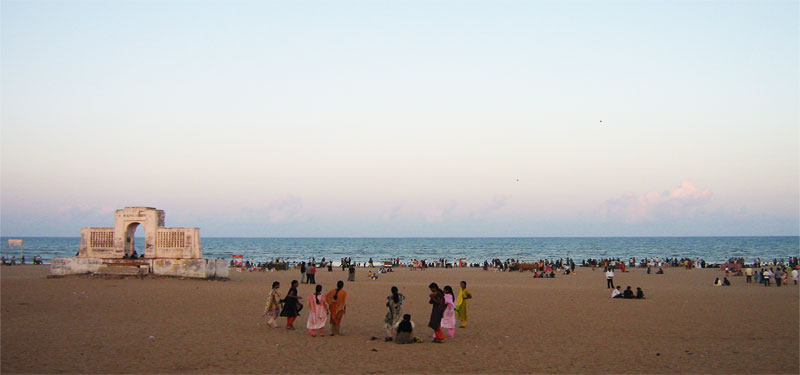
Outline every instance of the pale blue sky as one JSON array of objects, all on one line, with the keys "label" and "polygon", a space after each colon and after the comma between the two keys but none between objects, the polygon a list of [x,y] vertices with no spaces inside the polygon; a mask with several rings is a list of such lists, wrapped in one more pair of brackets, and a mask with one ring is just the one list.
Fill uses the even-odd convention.
[{"label": "pale blue sky", "polygon": [[2,107],[0,193],[0,232],[5,236],[77,236],[82,226],[111,226],[114,209],[141,204],[167,210],[167,226],[199,226],[203,236],[618,236],[669,235],[797,235],[800,231],[800,160],[798,3],[794,1],[227,1],[3,1],[1,7]]}]

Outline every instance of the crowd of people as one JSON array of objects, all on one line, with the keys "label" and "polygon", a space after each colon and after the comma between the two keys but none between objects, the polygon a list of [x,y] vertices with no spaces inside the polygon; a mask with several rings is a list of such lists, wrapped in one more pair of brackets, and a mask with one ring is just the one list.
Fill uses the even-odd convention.
[{"label": "crowd of people", "polygon": [[[779,287],[783,285],[788,285],[791,278],[793,285],[798,285],[798,279],[800,279],[800,272],[797,265],[793,267],[780,266],[758,269],[748,266],[743,270],[738,271],[735,275],[739,276],[744,275],[746,283],[751,283],[754,281],[767,287],[771,286],[774,281],[775,286]],[[726,271],[726,275],[731,271]]]},{"label": "crowd of people", "polygon": [[[17,265],[17,259],[15,255],[10,256],[12,257],[1,256],[0,259],[3,265],[11,265],[9,266]],[[33,257],[33,265],[39,265],[44,263],[41,256],[38,255]],[[26,264],[26,259],[23,254],[20,259],[20,264]]]},{"label": "crowd of people", "polygon": [[[432,341],[436,343],[442,343],[448,338],[455,338],[455,327],[466,328],[469,317],[468,308],[472,295],[468,289],[466,281],[461,281],[458,296],[456,296],[451,286],[447,285],[441,290],[436,282],[429,284],[429,302],[432,306],[428,326],[433,330]],[[326,326],[329,320],[331,327],[330,336],[341,335],[341,324],[347,308],[347,292],[344,288],[344,281],[339,280],[335,288],[323,295],[323,285],[316,285],[313,293],[307,296],[307,303],[309,311],[306,328],[312,337],[324,336]],[[267,300],[263,316],[267,318],[267,325],[273,328],[279,328],[278,320],[281,316],[286,318],[286,329],[295,330],[294,323],[304,307],[303,298],[298,293],[299,281],[293,280],[285,297],[281,298],[280,281],[273,282]],[[393,341],[398,344],[405,344],[423,342],[420,337],[415,336],[415,326],[409,314],[404,314],[402,305],[406,298],[394,285],[390,290],[390,295],[386,297],[387,312],[384,319],[383,326],[386,334],[385,341]]]}]

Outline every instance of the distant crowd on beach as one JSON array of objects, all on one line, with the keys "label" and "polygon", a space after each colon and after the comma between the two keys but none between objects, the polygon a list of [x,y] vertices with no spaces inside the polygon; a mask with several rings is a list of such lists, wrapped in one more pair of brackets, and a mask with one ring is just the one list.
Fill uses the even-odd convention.
[{"label": "distant crowd on beach", "polygon": [[593,269],[610,269],[626,272],[627,268],[644,268],[648,274],[652,272],[663,273],[663,267],[706,268],[726,268],[750,266],[754,268],[769,267],[779,267],[790,270],[798,267],[798,257],[791,257],[786,260],[775,258],[769,262],[758,258],[746,265],[743,258],[729,258],[727,263],[717,264],[707,262],[701,258],[673,257],[631,258],[596,258],[584,259],[578,264],[571,258],[528,260],[509,258],[502,260],[498,258],[469,264],[466,259],[449,260],[442,258],[430,261],[426,259],[413,259],[404,263],[398,258],[374,263],[372,258],[363,262],[355,261],[348,257],[342,258],[336,263],[323,257],[319,262],[313,257],[301,262],[292,262],[279,258],[269,262],[257,262],[249,260],[242,262],[230,261],[230,266],[245,271],[251,272],[296,269],[310,270],[313,274],[320,270],[333,271],[334,267],[354,273],[356,268],[378,268],[374,275],[393,271],[397,267],[413,270],[425,270],[429,268],[460,268],[467,267],[504,272],[515,271],[530,271],[537,277],[553,277],[558,273],[569,274],[575,272],[577,266]]},{"label": "distant crowd on beach", "polygon": [[[7,257],[3,255],[0,259],[3,265],[14,266],[12,265],[17,265],[17,260],[16,256]],[[37,255],[33,257],[32,262],[35,265],[43,264],[42,256]],[[20,259],[20,264],[24,265],[26,263],[26,259],[24,255]]]}]

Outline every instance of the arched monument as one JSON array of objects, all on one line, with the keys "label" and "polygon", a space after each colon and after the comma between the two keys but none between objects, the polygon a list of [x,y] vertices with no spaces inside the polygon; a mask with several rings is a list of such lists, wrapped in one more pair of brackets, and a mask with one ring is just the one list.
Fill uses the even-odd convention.
[{"label": "arched monument", "polygon": [[[104,228],[90,227],[81,229],[81,242],[76,258],[54,258],[51,268],[51,275],[62,275],[89,273],[112,274],[149,274],[203,278],[228,277],[228,266],[223,259],[203,259],[199,232],[199,228],[184,227],[174,228],[165,228],[165,211],[149,207],[128,207],[115,211],[115,224],[113,228]],[[145,240],[144,254],[136,254],[134,233],[140,225],[144,230]]]}]

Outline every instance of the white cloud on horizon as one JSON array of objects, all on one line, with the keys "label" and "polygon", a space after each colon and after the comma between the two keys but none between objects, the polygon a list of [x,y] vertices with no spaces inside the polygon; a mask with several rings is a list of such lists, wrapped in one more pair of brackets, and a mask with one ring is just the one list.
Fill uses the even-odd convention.
[{"label": "white cloud on horizon", "polygon": [[679,186],[670,190],[661,192],[654,191],[643,194],[628,193],[617,198],[608,200],[603,204],[602,211],[603,218],[611,220],[621,220],[626,223],[639,223],[657,220],[686,218],[696,216],[701,210],[703,206],[710,202],[713,193],[708,189],[700,189],[693,183],[689,181],[683,181]]}]

